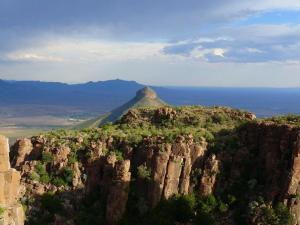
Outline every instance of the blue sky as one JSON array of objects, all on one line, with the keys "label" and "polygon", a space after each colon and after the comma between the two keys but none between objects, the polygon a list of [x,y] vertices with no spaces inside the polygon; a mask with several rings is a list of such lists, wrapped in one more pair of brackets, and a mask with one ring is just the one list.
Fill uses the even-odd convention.
[{"label": "blue sky", "polygon": [[136,81],[147,84],[161,85],[214,86],[254,86],[277,87],[300,87],[300,0],[294,0],[183,0],[51,0],[0,0],[0,78],[4,79],[61,81],[72,83],[113,79],[117,78]]}]

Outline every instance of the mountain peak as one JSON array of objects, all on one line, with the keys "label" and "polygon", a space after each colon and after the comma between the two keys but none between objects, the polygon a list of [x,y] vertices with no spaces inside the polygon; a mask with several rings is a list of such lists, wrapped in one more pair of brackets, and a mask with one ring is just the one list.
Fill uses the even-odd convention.
[{"label": "mountain peak", "polygon": [[159,97],[154,90],[149,87],[146,86],[136,92],[136,96],[129,101],[117,108],[113,110],[109,113],[105,115],[85,122],[79,125],[78,128],[94,127],[102,125],[108,122],[114,122],[119,119],[130,110],[135,108],[144,107],[160,107],[168,105],[162,100]]},{"label": "mountain peak", "polygon": [[136,97],[140,98],[144,98],[155,99],[158,97],[155,91],[149,87],[147,86],[141,89],[136,92]]}]

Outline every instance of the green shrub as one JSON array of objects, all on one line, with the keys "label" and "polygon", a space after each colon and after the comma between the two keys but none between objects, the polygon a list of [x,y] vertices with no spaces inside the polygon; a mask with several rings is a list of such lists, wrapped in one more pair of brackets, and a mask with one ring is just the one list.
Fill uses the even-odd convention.
[{"label": "green shrub", "polygon": [[35,170],[36,174],[40,177],[38,178],[39,180],[40,181],[45,184],[49,183],[51,179],[50,178],[47,172],[44,164],[39,163],[35,166]]},{"label": "green shrub", "polygon": [[256,224],[267,225],[291,225],[292,223],[292,216],[289,211],[287,207],[282,203],[279,203],[273,208],[265,203],[263,198],[262,197],[258,197],[258,199],[249,203],[249,213],[252,218],[255,218],[255,222]]},{"label": "green shrub", "polygon": [[42,155],[42,162],[47,164],[48,163],[52,162],[53,160],[54,159],[52,154],[48,152],[43,152]]},{"label": "green shrub", "polygon": [[218,205],[218,202],[214,195],[207,195],[209,196],[202,197],[199,203],[199,207],[202,212],[209,213],[215,210],[215,209]]},{"label": "green shrub", "polygon": [[66,166],[63,170],[62,174],[63,176],[64,181],[68,184],[71,185],[73,180],[73,175],[74,177],[73,170],[71,168],[67,167]]},{"label": "green shrub", "polygon": [[147,222],[151,221],[151,224],[160,225],[172,225],[176,223],[176,222],[183,223],[189,222],[189,221],[193,219],[194,215],[194,211],[196,204],[196,199],[194,195],[179,196],[178,194],[178,196],[174,196],[171,198],[167,200],[165,200],[159,203],[157,207],[150,213],[150,218],[147,218]]},{"label": "green shrub", "polygon": [[278,225],[291,225],[292,223],[292,219],[293,219],[291,214],[288,208],[282,203],[278,203],[275,207],[275,213],[277,216],[279,220],[279,221]]},{"label": "green shrub", "polygon": [[67,186],[67,184],[63,178],[61,177],[53,177],[51,181],[52,184],[58,187],[65,186]]},{"label": "green shrub", "polygon": [[58,174],[52,177],[51,182],[53,184],[58,187],[65,186],[71,186],[72,184],[74,174],[72,169],[68,167],[64,167],[61,172]]},{"label": "green shrub", "polygon": [[116,154],[116,158],[119,162],[120,161],[124,160],[124,157],[122,152],[118,150],[114,150],[116,151],[112,151]]},{"label": "green shrub", "polygon": [[40,176],[34,171],[32,173],[31,171],[30,178],[35,181],[39,181],[40,180]]},{"label": "green shrub", "polygon": [[78,162],[78,158],[76,152],[71,152],[68,157],[68,162],[69,164],[73,164],[77,162]]},{"label": "green shrub", "polygon": [[137,172],[137,176],[142,179],[150,181],[151,179],[151,170],[149,168],[148,169],[146,165],[140,165],[139,167],[138,165]]}]

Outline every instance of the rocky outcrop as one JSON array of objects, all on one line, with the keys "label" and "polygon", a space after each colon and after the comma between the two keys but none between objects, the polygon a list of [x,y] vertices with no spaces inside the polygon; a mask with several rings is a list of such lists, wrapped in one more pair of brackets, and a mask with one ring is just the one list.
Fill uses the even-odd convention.
[{"label": "rocky outcrop", "polygon": [[193,192],[196,184],[192,182],[192,170],[196,168],[201,167],[206,156],[207,142],[203,139],[198,143],[194,143],[192,136],[187,137],[179,136],[175,144],[158,144],[163,140],[159,137],[146,139],[137,151],[135,157],[133,157],[133,162],[139,166],[145,166],[151,173],[151,182],[146,182],[148,185],[145,186],[145,180],[138,189],[145,189],[149,191],[145,196],[148,201],[151,208],[155,207],[162,199],[168,199],[174,195],[179,194],[185,195]]},{"label": "rocky outcrop", "polygon": [[159,109],[155,111],[154,117],[154,121],[158,122],[162,120],[170,120],[175,119],[177,113],[174,109],[165,107],[163,108],[159,108]]},{"label": "rocky outcrop", "polygon": [[9,158],[9,152],[8,139],[0,135],[0,208],[5,211],[0,216],[0,225],[24,225],[24,214],[22,206],[18,201],[20,196],[20,173],[10,167]]},{"label": "rocky outcrop", "polygon": [[129,172],[130,168],[130,163],[129,159],[124,161],[120,161],[116,164],[112,181],[107,200],[106,214],[106,218],[107,222],[109,225],[113,225],[117,224],[122,217],[126,209],[127,202],[128,198],[130,182],[131,177],[131,173]]},{"label": "rocky outcrop", "polygon": [[13,158],[11,161],[11,165],[14,167],[19,167],[27,160],[33,149],[33,146],[31,140],[27,138],[23,138],[25,139],[18,140],[15,144],[15,148],[12,149],[17,149],[16,153],[15,153]]}]

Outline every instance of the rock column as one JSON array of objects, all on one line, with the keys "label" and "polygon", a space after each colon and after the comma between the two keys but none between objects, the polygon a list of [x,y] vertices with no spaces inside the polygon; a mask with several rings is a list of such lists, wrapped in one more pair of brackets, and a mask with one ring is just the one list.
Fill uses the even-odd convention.
[{"label": "rock column", "polygon": [[130,181],[131,179],[130,167],[130,163],[129,159],[124,161],[118,161],[115,166],[115,169],[112,181],[112,183],[107,200],[106,217],[107,222],[109,225],[113,225],[117,224],[122,217],[125,212],[128,198]]},{"label": "rock column", "polygon": [[9,150],[8,139],[0,135],[0,208],[1,206],[0,215],[0,225],[24,225],[24,214],[22,206],[18,201],[19,196],[20,182],[20,173],[10,167],[9,158]]}]

